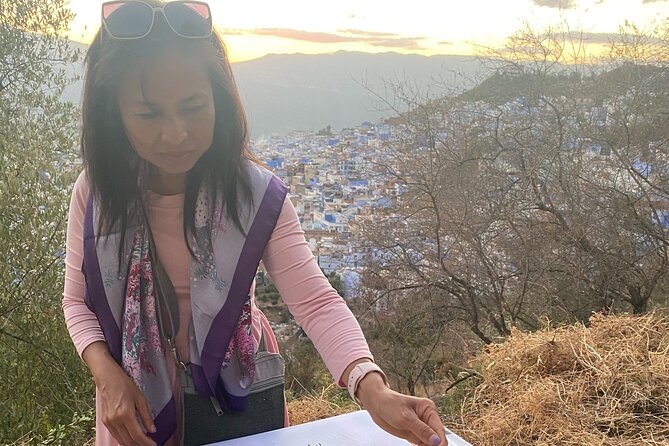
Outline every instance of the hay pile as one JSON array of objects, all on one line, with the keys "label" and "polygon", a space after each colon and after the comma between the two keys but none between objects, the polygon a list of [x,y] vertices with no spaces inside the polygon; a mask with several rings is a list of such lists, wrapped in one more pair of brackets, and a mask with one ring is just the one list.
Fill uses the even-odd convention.
[{"label": "hay pile", "polygon": [[652,315],[639,317],[625,316],[620,317],[595,315],[590,327],[572,326],[529,333],[516,332],[503,344],[489,347],[477,360],[482,368],[483,381],[463,403],[462,424],[458,429],[459,433],[475,446],[599,445],[614,446],[651,445],[669,445],[669,320]]}]

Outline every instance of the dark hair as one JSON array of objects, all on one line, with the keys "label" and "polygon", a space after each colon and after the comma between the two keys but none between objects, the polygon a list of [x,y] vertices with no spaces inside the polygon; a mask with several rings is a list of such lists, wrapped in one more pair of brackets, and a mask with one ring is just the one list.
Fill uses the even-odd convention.
[{"label": "dark hair", "polygon": [[[88,50],[85,60],[86,66],[82,109],[83,125],[81,140],[82,155],[91,190],[100,205],[98,233],[107,234],[117,231],[125,232],[129,224],[141,211],[136,205],[143,206],[138,181],[141,164],[126,135],[119,108],[117,96],[121,77],[127,68],[140,61],[154,56],[166,50],[176,50],[200,60],[205,64],[212,87],[215,111],[215,127],[212,145],[187,174],[184,207],[184,235],[192,255],[188,232],[195,234],[195,208],[199,188],[206,180],[215,200],[221,200],[227,217],[241,230],[239,200],[251,200],[251,184],[243,161],[257,162],[249,148],[247,122],[228,59],[224,43],[215,30],[210,38],[194,39],[183,38],[175,34],[160,14],[156,14],[153,27],[149,35],[140,39],[128,40],[113,40],[101,26]],[[154,7],[164,4],[158,0],[143,0]],[[119,266],[123,249],[121,244],[119,251]]]}]

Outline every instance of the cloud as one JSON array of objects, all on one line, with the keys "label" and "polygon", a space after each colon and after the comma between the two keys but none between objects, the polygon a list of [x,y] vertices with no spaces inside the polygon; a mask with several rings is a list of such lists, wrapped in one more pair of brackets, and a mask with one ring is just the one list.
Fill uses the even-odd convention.
[{"label": "cloud", "polygon": [[[621,35],[617,33],[609,33],[579,32],[573,31],[570,33],[561,34],[563,38],[572,40],[576,42],[582,39],[585,44],[609,44],[613,42],[619,42],[621,38]],[[654,45],[663,43],[661,39],[651,36],[644,39],[644,43]]]},{"label": "cloud", "polygon": [[225,35],[249,35],[270,36],[314,43],[321,43],[325,44],[336,43],[362,43],[380,47],[408,49],[418,50],[423,48],[417,43],[425,37],[404,37],[397,34],[369,31],[349,29],[345,30],[340,30],[336,33],[316,32],[285,28],[270,28],[238,29],[220,28],[219,31]]},{"label": "cloud", "polygon": [[439,40],[438,45],[450,46],[455,44],[454,43],[449,41],[440,41]]},{"label": "cloud", "polygon": [[359,38],[354,36],[344,36],[337,34],[321,32],[315,32],[291,29],[283,28],[256,28],[250,33],[256,35],[280,37],[289,39],[319,43],[330,43],[353,42],[359,40]]},{"label": "cloud", "polygon": [[532,3],[538,6],[551,8],[564,9],[573,9],[577,7],[577,0],[531,0]]},{"label": "cloud", "polygon": [[571,38],[575,40],[579,39],[582,36],[584,42],[588,43],[599,44],[607,44],[614,40],[619,39],[619,34],[615,33],[600,33],[586,32],[580,33],[572,32]]},{"label": "cloud", "polygon": [[338,29],[337,32],[340,33],[351,34],[360,36],[377,37],[396,37],[400,35],[393,33],[376,32],[352,29]]},{"label": "cloud", "polygon": [[667,1],[668,0],[642,0],[643,5],[644,4],[651,3],[655,3]]},{"label": "cloud", "polygon": [[224,35],[242,35],[249,34],[248,30],[243,29],[239,29],[227,28],[216,27],[217,31]]},{"label": "cloud", "polygon": [[398,48],[413,50],[419,50],[423,49],[417,42],[415,38],[397,38],[393,39],[389,39],[374,41],[367,42],[368,44],[379,47]]}]

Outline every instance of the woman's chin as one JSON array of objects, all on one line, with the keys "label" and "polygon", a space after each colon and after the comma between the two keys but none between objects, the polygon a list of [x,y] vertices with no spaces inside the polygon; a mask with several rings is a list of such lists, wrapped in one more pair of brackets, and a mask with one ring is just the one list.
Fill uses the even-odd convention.
[{"label": "woman's chin", "polygon": [[189,152],[170,154],[160,154],[155,157],[152,164],[158,168],[162,174],[173,175],[185,174],[190,171],[199,159],[200,154],[194,151]]}]

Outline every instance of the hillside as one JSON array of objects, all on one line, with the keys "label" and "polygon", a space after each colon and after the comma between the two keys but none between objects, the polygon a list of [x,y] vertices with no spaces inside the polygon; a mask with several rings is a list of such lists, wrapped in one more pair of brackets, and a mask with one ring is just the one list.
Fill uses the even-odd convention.
[{"label": "hillside", "polygon": [[[407,80],[423,89],[427,88],[442,76],[448,78],[451,71],[460,71],[470,75],[478,70],[479,64],[475,58],[460,56],[426,56],[391,53],[374,54],[341,51],[328,55],[306,55],[302,54],[270,55],[252,61],[233,64],[233,68],[250,120],[253,135],[259,135],[274,132],[284,133],[296,129],[317,130],[331,124],[336,129],[355,125],[367,120],[372,121],[390,114],[379,109],[378,100],[361,85],[365,81],[373,92],[383,95],[386,89],[383,81],[395,82]],[[436,89],[434,93],[439,96],[440,90]]]},{"label": "hillside", "polygon": [[647,89],[653,88],[661,92],[666,92],[669,82],[669,76],[666,69],[647,65],[624,65],[608,70],[604,70],[600,67],[591,67],[589,74],[584,74],[582,79],[568,70],[563,73],[556,73],[545,75],[538,75],[528,72],[519,74],[496,71],[477,85],[462,94],[460,98],[465,101],[474,101],[482,99],[494,104],[500,105],[526,95],[532,91],[537,91],[544,95],[557,97],[564,95],[568,92],[576,95],[580,98],[590,98],[594,100],[602,97],[605,93],[613,91],[624,91],[630,84],[644,82]]}]

